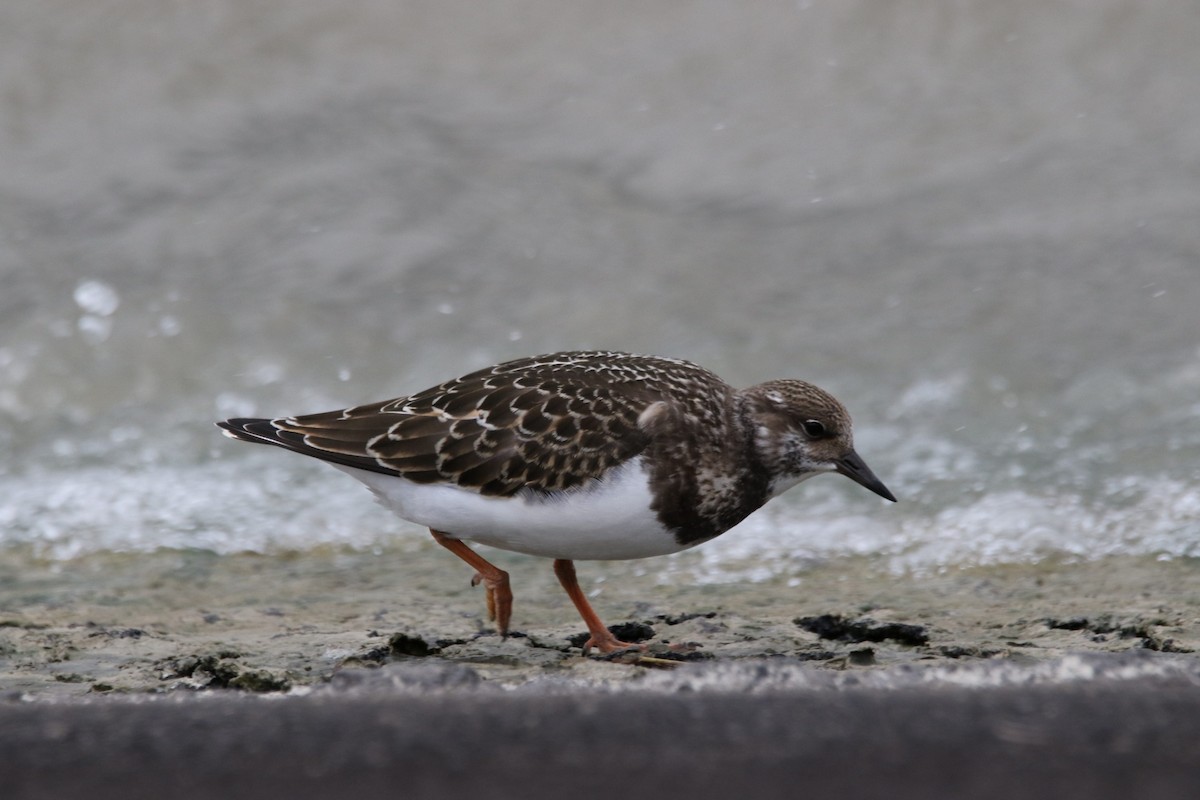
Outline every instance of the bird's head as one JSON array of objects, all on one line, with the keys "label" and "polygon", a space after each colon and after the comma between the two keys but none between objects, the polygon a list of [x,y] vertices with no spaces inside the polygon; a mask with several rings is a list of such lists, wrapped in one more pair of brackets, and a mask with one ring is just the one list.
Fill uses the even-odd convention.
[{"label": "bird's head", "polygon": [[776,380],[754,386],[742,392],[753,428],[753,442],[759,457],[773,477],[770,493],[775,496],[803,479],[822,472],[838,472],[891,502],[895,497],[854,450],[851,418],[841,403],[828,393],[813,385],[800,380]]}]

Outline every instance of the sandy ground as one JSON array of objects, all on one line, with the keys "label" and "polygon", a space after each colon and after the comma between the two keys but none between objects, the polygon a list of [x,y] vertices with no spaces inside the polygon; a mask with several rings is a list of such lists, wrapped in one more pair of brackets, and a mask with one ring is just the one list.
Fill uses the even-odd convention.
[{"label": "sandy ground", "polygon": [[[469,571],[432,545],[425,550],[372,553],[321,550],[290,554],[217,556],[200,551],[100,555],[51,564],[14,551],[0,561],[0,692],[40,698],[103,694],[192,691],[225,688],[264,693],[322,685],[341,671],[415,660],[466,667],[483,681],[507,688],[542,681],[592,686],[638,681],[646,670],[580,653],[582,625],[544,560],[501,554],[495,560],[511,573],[516,597],[512,637],[495,637],[485,617],[482,590],[469,587]],[[1072,653],[1144,650],[1190,658],[1200,649],[1200,563],[1114,557],[1099,561],[962,569],[921,576],[889,574],[868,561],[845,560],[813,566],[793,580],[710,585],[662,584],[652,571],[639,576],[629,564],[580,564],[584,585],[604,588],[593,601],[607,623],[628,625],[621,635],[648,641],[651,654],[720,663],[769,658],[803,665],[808,670],[874,671],[904,664],[923,666],[986,660],[1028,665]]]}]

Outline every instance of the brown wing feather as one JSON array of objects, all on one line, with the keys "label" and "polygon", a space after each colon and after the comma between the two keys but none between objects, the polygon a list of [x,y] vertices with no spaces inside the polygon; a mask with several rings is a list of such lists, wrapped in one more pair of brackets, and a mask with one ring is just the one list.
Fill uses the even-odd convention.
[{"label": "brown wing feather", "polygon": [[582,485],[645,450],[651,436],[638,425],[639,414],[660,399],[682,407],[691,387],[703,389],[699,396],[717,397],[729,388],[716,376],[687,362],[615,353],[561,353],[508,362],[447,382],[411,396],[342,410],[269,421],[257,420],[250,437],[335,462],[401,476],[413,481],[450,483],[488,495],[507,496],[527,488],[546,492]]}]

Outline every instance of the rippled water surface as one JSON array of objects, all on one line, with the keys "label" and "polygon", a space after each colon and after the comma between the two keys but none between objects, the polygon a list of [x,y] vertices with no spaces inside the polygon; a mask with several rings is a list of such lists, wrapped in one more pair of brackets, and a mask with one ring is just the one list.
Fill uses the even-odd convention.
[{"label": "rippled water surface", "polygon": [[698,552],[660,561],[710,581],[786,575],[817,559],[876,554],[896,569],[1033,560],[1044,554],[1200,556],[1200,102],[1200,17],[1182,4],[1131,1],[1066,4],[807,2],[771,6],[355,3],[53,4],[12,0],[0,12],[0,521],[0,542],[59,559],[106,549],[208,548],[221,552],[426,541],[417,529],[388,517],[353,481],[318,463],[221,439],[212,419],[316,411],[398,395],[508,357],[574,347],[607,347],[688,357],[743,385],[774,377],[803,377],[834,391],[856,415],[859,450],[903,502],[891,507],[839,477],[808,482]]}]

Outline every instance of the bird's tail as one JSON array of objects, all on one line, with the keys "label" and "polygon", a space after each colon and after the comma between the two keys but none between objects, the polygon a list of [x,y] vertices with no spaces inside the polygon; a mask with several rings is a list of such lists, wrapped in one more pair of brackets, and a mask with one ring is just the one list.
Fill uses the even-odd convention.
[{"label": "bird's tail", "polygon": [[270,424],[270,420],[259,418],[235,418],[215,422],[216,426],[221,429],[224,435],[230,438],[243,441],[262,442],[271,440],[274,429]]}]

